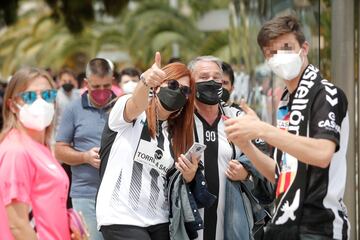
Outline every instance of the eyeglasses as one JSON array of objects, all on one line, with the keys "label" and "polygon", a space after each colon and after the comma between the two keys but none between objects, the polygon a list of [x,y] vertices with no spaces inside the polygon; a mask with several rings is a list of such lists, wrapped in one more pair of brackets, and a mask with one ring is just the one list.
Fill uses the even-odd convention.
[{"label": "eyeglasses", "polygon": [[[36,101],[38,95],[36,91],[28,91],[20,93],[18,95],[24,102],[25,103],[30,105],[31,104]],[[46,90],[40,91],[40,95],[42,99],[49,103],[53,103],[56,99],[57,94],[57,90],[53,89],[50,89]]]},{"label": "eyeglasses", "polygon": [[176,90],[180,88],[180,90],[185,96],[189,96],[191,94],[191,90],[190,87],[186,86],[182,86],[177,80],[169,80],[167,81],[168,87],[168,88],[172,90]]}]

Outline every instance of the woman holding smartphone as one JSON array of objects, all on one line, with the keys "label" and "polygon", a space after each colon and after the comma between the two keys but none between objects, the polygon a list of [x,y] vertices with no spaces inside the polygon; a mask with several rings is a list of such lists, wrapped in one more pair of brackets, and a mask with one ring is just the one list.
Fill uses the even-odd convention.
[{"label": "woman holding smartphone", "polygon": [[[105,239],[119,240],[126,239],[158,240],[169,239],[169,204],[168,200],[166,174],[176,161],[176,166],[182,173],[185,181],[189,182],[193,179],[198,166],[196,161],[191,162],[182,155],[193,143],[193,118],[195,85],[186,66],[181,63],[171,63],[160,69],[161,56],[159,52],[155,54],[155,64],[141,75],[141,80],[132,95],[125,95],[119,98],[110,113],[108,124],[104,130],[100,152],[102,180],[98,193],[96,207],[98,226]],[[150,88],[152,92],[149,98]]]}]

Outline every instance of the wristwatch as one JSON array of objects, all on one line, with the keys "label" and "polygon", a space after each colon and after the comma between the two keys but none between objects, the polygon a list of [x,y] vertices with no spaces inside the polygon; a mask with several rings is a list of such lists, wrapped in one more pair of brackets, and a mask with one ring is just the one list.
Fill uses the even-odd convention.
[{"label": "wristwatch", "polygon": [[246,181],[250,180],[251,174],[249,170],[248,173],[245,179],[243,180]]}]

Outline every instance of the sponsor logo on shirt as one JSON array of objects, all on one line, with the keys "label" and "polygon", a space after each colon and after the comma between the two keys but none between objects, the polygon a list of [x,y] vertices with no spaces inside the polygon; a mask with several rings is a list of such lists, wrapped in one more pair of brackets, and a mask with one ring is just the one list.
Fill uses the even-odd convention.
[{"label": "sponsor logo on shirt", "polygon": [[170,166],[171,168],[173,161],[170,155],[165,152],[161,149],[157,147],[156,143],[146,141],[141,139],[137,150],[134,157],[134,160],[157,170],[160,174],[164,175],[165,176]]},{"label": "sponsor logo on shirt", "polygon": [[318,122],[318,126],[321,128],[325,128],[327,130],[333,131],[339,133],[340,131],[340,126],[336,124],[335,119],[335,113],[333,112],[329,112],[328,117],[328,119],[324,120]]},{"label": "sponsor logo on shirt", "polygon": [[289,122],[290,113],[287,106],[283,106],[278,110],[277,117],[277,127],[281,129],[286,131],[288,130]]}]

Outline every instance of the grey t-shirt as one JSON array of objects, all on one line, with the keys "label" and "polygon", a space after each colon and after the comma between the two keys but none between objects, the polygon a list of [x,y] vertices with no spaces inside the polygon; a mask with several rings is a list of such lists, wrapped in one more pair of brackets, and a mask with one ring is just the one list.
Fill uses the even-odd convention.
[{"label": "grey t-shirt", "polygon": [[[102,132],[108,117],[109,108],[98,109],[94,107],[89,103],[87,91],[82,96],[69,104],[65,109],[62,115],[56,137],[56,142],[63,142],[71,144],[75,150],[82,152],[87,151],[94,147],[100,147],[100,143]],[[100,182],[98,169],[88,164],[80,164],[82,165],[71,166],[72,176],[72,181],[70,195],[73,198],[95,198],[98,187]]]}]

